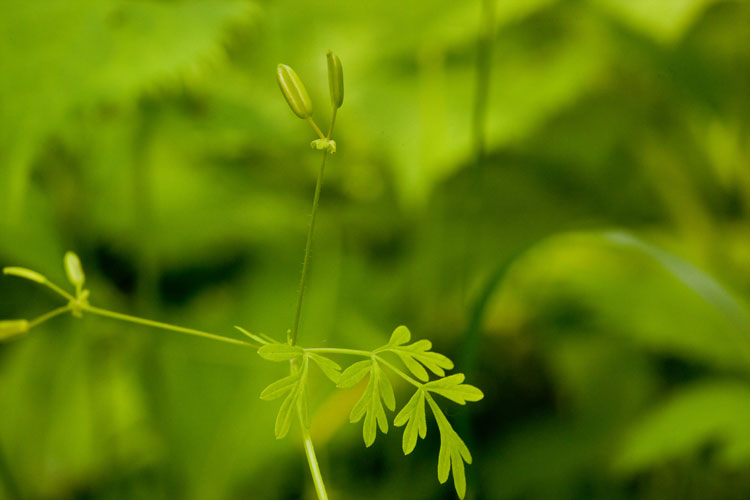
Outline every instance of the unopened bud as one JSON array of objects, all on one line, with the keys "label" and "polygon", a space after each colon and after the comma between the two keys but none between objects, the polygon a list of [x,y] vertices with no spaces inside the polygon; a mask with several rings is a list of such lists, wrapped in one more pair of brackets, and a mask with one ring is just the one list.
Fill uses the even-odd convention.
[{"label": "unopened bud", "polygon": [[335,110],[342,106],[344,95],[343,72],[339,57],[331,51],[329,49],[326,53],[328,71],[329,87],[332,104]]},{"label": "unopened bud", "polygon": [[283,95],[293,112],[299,117],[303,119],[309,118],[312,113],[312,103],[308,94],[301,80],[292,68],[280,63],[277,67],[277,80]]},{"label": "unopened bud", "polygon": [[85,277],[79,257],[74,253],[68,250],[64,257],[64,264],[67,277],[71,284],[75,286],[78,291],[83,287],[85,281]]},{"label": "unopened bud", "polygon": [[15,336],[28,332],[29,328],[29,322],[25,319],[16,319],[12,320],[4,320],[0,321],[0,341],[6,340]]},{"label": "unopened bud", "polygon": [[14,276],[26,279],[42,284],[46,283],[47,281],[46,277],[35,271],[26,268],[20,267],[5,267],[2,274]]}]

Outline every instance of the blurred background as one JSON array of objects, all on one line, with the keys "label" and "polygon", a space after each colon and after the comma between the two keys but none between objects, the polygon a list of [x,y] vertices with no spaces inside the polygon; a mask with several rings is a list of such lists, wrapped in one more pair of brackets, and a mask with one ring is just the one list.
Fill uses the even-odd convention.
[{"label": "blurred background", "polygon": [[[274,70],[280,61],[295,67],[311,94],[320,126],[331,119],[324,52],[332,48],[343,61],[346,93],[336,126],[337,154],[328,162],[299,343],[370,349],[386,342],[395,325],[408,324],[416,338],[430,338],[486,396],[479,404],[443,406],[475,456],[467,470],[470,499],[750,499],[750,2],[710,0],[488,0],[275,1],[13,0],[4,3],[0,28],[0,264],[31,267],[64,284],[62,256],[69,248],[81,256],[95,305],[233,336],[233,324],[283,339],[292,319],[319,154],[310,150],[311,128],[292,114],[278,91]],[[278,404],[259,401],[260,390],[285,372],[246,349],[90,317],[60,318],[0,347],[0,499],[156,499],[315,498],[297,433],[276,442],[272,428]],[[438,430],[428,416],[428,438],[407,458],[401,453],[401,428],[364,448],[360,426],[347,423],[357,391],[334,391],[322,376],[313,380],[313,435],[332,499],[455,499],[453,487],[436,481]],[[0,278],[0,318],[31,318],[60,304],[53,295],[27,281]],[[410,396],[408,387],[396,385],[399,406]]]}]

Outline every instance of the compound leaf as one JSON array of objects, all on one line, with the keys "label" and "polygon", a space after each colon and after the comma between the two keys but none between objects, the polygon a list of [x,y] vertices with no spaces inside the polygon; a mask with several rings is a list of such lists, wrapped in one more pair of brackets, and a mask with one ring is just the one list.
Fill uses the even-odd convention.
[{"label": "compound leaf", "polygon": [[406,326],[401,325],[396,328],[393,332],[388,344],[390,346],[397,346],[405,344],[411,339],[411,334],[409,330]]},{"label": "compound leaf", "polygon": [[472,457],[468,449],[465,444],[452,427],[443,413],[435,402],[431,397],[427,396],[427,401],[431,408],[440,432],[441,440],[438,461],[438,478],[441,483],[445,483],[451,471],[453,475],[454,485],[459,498],[464,499],[466,488],[465,468],[464,463],[472,464]]},{"label": "compound leaf", "polygon": [[414,449],[416,445],[418,436],[424,439],[426,434],[425,392],[420,388],[415,393],[406,405],[402,409],[396,417],[393,424],[398,427],[402,426],[406,424],[403,435],[402,444],[403,450],[405,455],[410,454]]},{"label": "compound leaf", "polygon": [[424,384],[424,388],[429,391],[438,394],[459,404],[463,405],[468,401],[480,401],[484,396],[481,390],[469,384],[462,384],[465,378],[464,374],[459,373]]},{"label": "compound leaf", "polygon": [[268,401],[276,399],[286,395],[277,415],[274,432],[277,439],[281,439],[287,435],[293,419],[294,411],[300,411],[305,425],[309,426],[309,415],[307,406],[306,391],[306,387],[308,368],[308,357],[304,356],[301,367],[297,368],[295,372],[283,378],[272,383],[263,390],[260,397],[264,400]]},{"label": "compound leaf", "polygon": [[300,373],[296,373],[285,377],[270,384],[261,392],[260,399],[267,401],[271,401],[279,398],[288,392],[294,389],[294,386],[298,384],[300,379]]},{"label": "compound leaf", "polygon": [[398,355],[401,360],[411,373],[420,380],[425,382],[429,380],[429,376],[424,366],[436,375],[444,378],[446,369],[451,370],[454,366],[453,362],[447,357],[441,354],[431,351],[432,347],[432,343],[428,340],[419,340],[409,345],[403,345],[410,339],[410,335],[405,326],[400,333],[398,328],[394,332],[389,343],[384,350],[391,351]]},{"label": "compound leaf", "polygon": [[314,361],[327,377],[333,382],[337,384],[341,378],[341,367],[337,363],[326,357],[313,353],[308,353],[307,356]]},{"label": "compound leaf", "polygon": [[341,375],[337,384],[337,387],[342,388],[350,388],[354,386],[368,374],[371,368],[372,360],[364,360],[355,363],[348,367]]},{"label": "compound leaf", "polygon": [[[371,359],[365,362],[369,365],[364,371],[360,362],[350,367],[347,371],[357,364],[356,370],[352,371],[355,375],[351,377],[355,381],[352,385],[369,373],[369,380],[364,392],[353,408],[350,414],[350,423],[356,423],[364,417],[363,432],[363,439],[367,447],[372,445],[377,435],[378,427],[384,434],[388,432],[388,420],[383,405],[383,401],[389,409],[395,409],[395,399],[390,381],[384,373],[377,362]],[[346,374],[345,370],[342,380]]]},{"label": "compound leaf", "polygon": [[283,402],[278,412],[275,424],[275,433],[276,439],[281,439],[286,436],[290,428],[293,412],[296,407],[301,393],[298,386],[296,386],[287,396]]}]

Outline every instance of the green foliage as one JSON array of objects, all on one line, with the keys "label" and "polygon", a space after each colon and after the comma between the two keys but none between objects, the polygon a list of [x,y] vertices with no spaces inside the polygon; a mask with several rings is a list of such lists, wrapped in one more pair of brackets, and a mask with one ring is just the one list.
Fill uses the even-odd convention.
[{"label": "green foliage", "polygon": [[[685,499],[744,500],[750,496],[742,390],[748,386],[749,220],[750,3],[731,0],[560,0],[270,1],[19,0],[4,3],[0,26],[0,266],[16,264],[41,272],[0,280],[0,318],[28,318],[30,332],[0,344],[0,406],[0,458],[0,498],[286,498],[311,496],[298,476],[300,445],[292,439],[276,441],[270,427],[288,393],[268,405],[256,395],[290,367],[254,361],[248,347],[278,343],[287,331],[308,220],[309,200],[326,142],[290,114],[271,73],[281,60],[295,67],[325,119],[331,88],[322,54],[333,47],[346,65],[346,112],[337,118],[337,152],[327,170],[300,329],[303,346],[381,346],[387,326],[405,323],[453,359],[470,382],[486,390],[481,406],[455,407],[435,392],[408,390],[382,362],[398,404],[393,414],[379,401],[408,449],[438,450],[440,434],[422,393],[432,396],[471,451],[467,496],[505,500]],[[312,438],[326,450],[322,473],[331,472],[331,499],[437,498],[447,493],[434,479],[434,457],[419,453],[400,458],[402,446],[353,447],[363,430],[347,424],[347,417],[370,381],[367,370],[352,391],[318,391],[320,365],[309,351],[308,387],[299,409],[309,400]],[[94,303],[204,329],[240,323],[253,331],[217,342],[154,335],[83,312],[83,320],[35,323],[34,315],[70,302],[47,285],[67,282],[60,258],[71,247],[82,257]],[[391,351],[377,353],[421,384],[421,379]],[[483,33],[489,33],[487,82],[480,77]],[[347,369],[339,354],[314,353]],[[335,384],[342,370],[321,360]],[[486,128],[473,123],[478,109],[487,114]],[[438,375],[404,350],[434,380]],[[487,100],[476,99],[486,83]]]},{"label": "green foliage", "polygon": [[614,463],[620,473],[632,473],[663,464],[671,460],[698,452],[702,447],[712,444],[718,446],[716,458],[732,467],[746,467],[750,462],[750,428],[747,423],[750,412],[750,390],[746,385],[733,380],[708,380],[685,387],[635,422],[624,439]]},{"label": "green foliage", "polygon": [[[286,344],[271,344],[262,346],[258,352],[263,358],[272,361],[294,361],[292,374],[270,384],[261,394],[262,400],[273,400],[286,395],[276,419],[276,435],[279,439],[288,433],[293,409],[301,405],[306,393],[308,360],[313,360],[338,388],[349,389],[368,378],[364,390],[349,414],[349,423],[356,423],[364,419],[362,430],[365,446],[370,447],[375,441],[378,429],[385,435],[389,429],[389,421],[385,409],[395,411],[397,405],[393,387],[386,369],[416,387],[416,391],[395,417],[393,424],[398,427],[406,425],[402,439],[404,455],[408,455],[415,449],[418,435],[424,439],[427,431],[425,401],[429,404],[440,433],[441,443],[438,461],[438,480],[444,484],[452,471],[456,491],[460,498],[464,498],[466,490],[464,462],[471,464],[472,457],[463,440],[459,437],[430,393],[437,394],[461,405],[481,400],[484,396],[478,388],[464,383],[465,376],[461,373],[446,376],[443,368],[450,369],[454,366],[448,357],[430,351],[432,344],[426,340],[420,340],[408,345],[412,334],[406,326],[399,326],[393,332],[388,343],[372,351],[357,351],[333,348],[318,349],[312,348],[306,349]],[[334,354],[362,356],[368,358],[354,363],[341,372],[339,365],[325,356],[320,355],[316,351]],[[396,354],[408,370],[424,382],[419,382],[381,356],[386,353]],[[429,368],[438,378],[431,381],[424,367]]]},{"label": "green foliage", "polygon": [[[301,411],[304,403],[307,388],[308,360],[308,356],[302,357],[301,366],[294,368],[292,374],[273,383],[264,389],[261,395],[261,399],[270,401],[286,395],[277,416],[274,430],[277,440],[285,437],[289,430],[296,411]],[[265,358],[275,361],[281,361],[284,359],[272,358]]]}]

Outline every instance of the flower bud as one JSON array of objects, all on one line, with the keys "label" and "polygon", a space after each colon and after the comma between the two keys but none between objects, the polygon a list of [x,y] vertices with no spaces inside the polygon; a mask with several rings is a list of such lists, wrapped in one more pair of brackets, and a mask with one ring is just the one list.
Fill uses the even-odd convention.
[{"label": "flower bud", "polygon": [[17,319],[13,320],[4,320],[0,321],[0,341],[5,340],[18,335],[26,333],[29,329],[29,322],[24,319]]},{"label": "flower bud", "polygon": [[301,80],[292,68],[280,63],[277,67],[277,80],[283,95],[293,112],[299,117],[303,119],[309,118],[312,113],[312,104],[308,94]]},{"label": "flower bud", "polygon": [[26,268],[20,267],[5,267],[2,274],[14,276],[30,280],[38,283],[43,284],[47,282],[47,280],[44,276],[37,272]]},{"label": "flower bud", "polygon": [[328,71],[329,87],[332,104],[335,110],[342,106],[344,96],[343,73],[341,62],[338,56],[334,54],[330,49],[326,53]]},{"label": "flower bud", "polygon": [[84,284],[85,280],[85,276],[81,264],[79,257],[74,253],[68,250],[64,257],[64,264],[67,277],[71,284],[75,286],[77,290],[80,290]]}]

